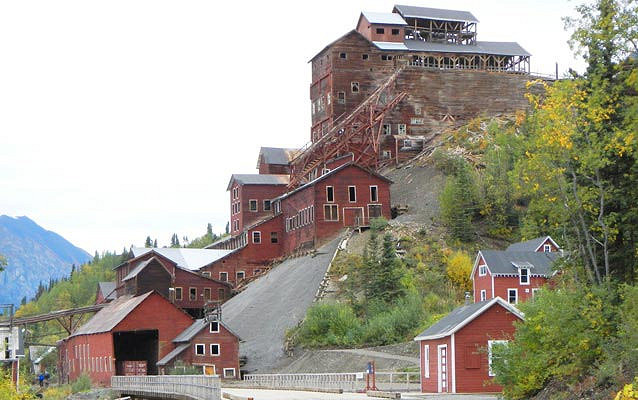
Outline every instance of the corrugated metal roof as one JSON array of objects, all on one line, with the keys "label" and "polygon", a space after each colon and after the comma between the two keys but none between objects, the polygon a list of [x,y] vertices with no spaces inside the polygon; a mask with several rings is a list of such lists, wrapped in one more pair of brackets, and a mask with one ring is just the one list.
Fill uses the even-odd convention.
[{"label": "corrugated metal roof", "polygon": [[[208,322],[203,318],[193,321],[193,324],[186,329],[175,338],[173,342],[177,343],[184,342],[188,342],[203,329],[208,326]],[[220,320],[220,324],[240,340],[239,336],[235,333],[222,322]]]},{"label": "corrugated metal roof", "polygon": [[548,239],[552,242],[555,243],[552,238],[548,236],[544,236],[517,243],[512,244],[506,249],[509,251],[537,251],[542,244]]},{"label": "corrugated metal roof", "polygon": [[196,271],[224,257],[235,250],[215,249],[202,249],[180,248],[132,248],[134,257],[138,257],[152,251],[172,261],[179,267],[191,271]]},{"label": "corrugated metal roof", "polygon": [[514,265],[525,265],[529,264],[533,265],[532,275],[551,276],[553,270],[552,268],[554,261],[560,257],[559,253],[552,252],[516,251],[480,250],[480,253],[485,261],[489,269],[492,274],[518,274],[518,268]]},{"label": "corrugated metal roof", "polygon": [[181,353],[191,345],[188,343],[184,343],[186,344],[181,344],[177,346],[177,347],[155,364],[158,366],[163,366],[167,364],[171,361],[178,355]]},{"label": "corrugated metal roof", "polygon": [[484,54],[497,55],[524,56],[532,56],[516,42],[497,42],[477,41],[476,45],[467,45],[443,43],[431,42],[419,40],[405,40],[404,43],[408,50],[413,51],[435,52],[454,53]]},{"label": "corrugated metal roof", "polygon": [[233,182],[236,181],[242,185],[287,185],[289,182],[289,175],[263,174],[233,174],[230,179],[227,190],[230,190]]},{"label": "corrugated metal roof", "polygon": [[522,313],[499,297],[493,299],[462,306],[455,309],[446,316],[427,329],[417,336],[414,340],[426,340],[439,338],[448,336],[457,331],[487,310],[498,303],[512,313],[522,319],[523,317]]},{"label": "corrugated metal roof", "polygon": [[140,262],[132,271],[123,278],[123,281],[126,281],[135,277],[155,258],[152,258],[145,261]]},{"label": "corrugated metal roof", "polygon": [[153,292],[148,293],[135,297],[128,295],[123,296],[116,299],[111,302],[97,313],[85,324],[69,337],[107,332],[111,331],[115,327],[131,312],[140,304],[150,296]]},{"label": "corrugated metal roof", "polygon": [[263,159],[263,162],[267,164],[288,165],[294,157],[298,151],[298,149],[288,148],[261,147],[258,159]]},{"label": "corrugated metal roof", "polygon": [[373,41],[372,43],[378,48],[382,50],[408,50],[407,46],[403,43],[399,42],[385,42]]},{"label": "corrugated metal roof", "polygon": [[477,18],[470,12],[466,11],[422,7],[401,5],[395,5],[394,8],[403,18],[421,18],[437,20],[457,21],[474,22],[479,22]]},{"label": "corrugated metal roof", "polygon": [[116,283],[114,282],[99,282],[98,285],[100,291],[105,298],[105,300],[114,300],[116,297],[115,289],[116,287]]},{"label": "corrugated metal roof", "polygon": [[396,25],[404,26],[407,25],[406,21],[397,13],[390,13],[372,12],[364,11],[360,14],[365,17],[367,21],[373,24]]}]

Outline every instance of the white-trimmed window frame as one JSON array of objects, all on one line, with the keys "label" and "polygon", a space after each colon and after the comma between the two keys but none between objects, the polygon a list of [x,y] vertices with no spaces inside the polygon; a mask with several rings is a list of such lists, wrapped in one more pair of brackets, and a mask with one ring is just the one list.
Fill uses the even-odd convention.
[{"label": "white-trimmed window frame", "polygon": [[552,248],[551,250],[551,245],[549,244],[544,244],[543,247],[543,252],[551,252]]},{"label": "white-trimmed window frame", "polygon": [[[349,203],[356,203],[357,201],[357,199],[356,186],[352,185],[349,185],[348,188],[348,199]],[[354,200],[352,200],[351,191],[351,189],[354,189]]]},{"label": "white-trimmed window frame", "polygon": [[[339,208],[338,204],[330,203],[328,204],[324,204],[324,221],[334,222],[338,222],[339,220]],[[336,210],[335,215],[336,215],[336,219],[327,219],[326,207],[334,208]]]},{"label": "white-trimmed window frame", "polygon": [[[507,302],[510,304],[518,304],[518,289],[516,288],[508,288],[507,291]],[[514,291],[515,296],[515,301],[512,303],[510,300],[510,291]]]},{"label": "white-trimmed window frame", "polygon": [[253,231],[251,236],[253,245],[254,244],[261,244],[261,231]]},{"label": "white-trimmed window frame", "polygon": [[272,204],[271,200],[267,199],[264,199],[262,203],[263,210],[266,211],[271,211],[272,209]]},{"label": "white-trimmed window frame", "polygon": [[[245,279],[246,276],[245,271],[236,271],[236,280],[239,281],[241,279]],[[240,273],[242,276],[242,278],[239,277]]]},{"label": "white-trimmed window frame", "polygon": [[488,275],[487,274],[487,265],[483,264],[484,265],[479,265],[479,275],[480,277]]},{"label": "white-trimmed window frame", "polygon": [[[176,301],[180,301],[183,300],[183,288],[181,287],[175,287],[175,299]],[[178,291],[179,293],[179,298],[177,295]]]},{"label": "white-trimmed window frame", "polygon": [[[221,356],[221,345],[217,343],[212,343],[209,345],[209,349],[211,356],[217,357]],[[213,351],[213,346],[217,346],[217,353],[216,355]]]},{"label": "white-trimmed window frame", "polygon": [[[530,285],[530,272],[529,268],[520,268],[519,271],[519,281],[520,285],[524,285],[526,286]],[[524,270],[526,271],[526,275],[523,275],[522,271]],[[525,276],[526,278],[526,282],[523,282],[523,277]]]},{"label": "white-trimmed window frame", "polygon": [[488,374],[491,378],[492,377],[496,375],[492,369],[492,345],[496,343],[497,344],[503,344],[507,345],[508,341],[506,340],[488,340]]},{"label": "white-trimmed window frame", "polygon": [[359,93],[360,91],[360,85],[358,81],[352,81],[350,86],[351,88],[351,93]]},{"label": "white-trimmed window frame", "polygon": [[228,272],[224,271],[220,271],[219,274],[219,280],[224,282],[228,282]]},{"label": "white-trimmed window frame", "polygon": [[[220,332],[219,325],[219,321],[212,321],[210,322],[209,323],[209,333],[218,333]],[[213,324],[216,324],[216,330],[213,329]]]},{"label": "white-trimmed window frame", "polygon": [[[335,201],[335,195],[334,186],[326,186],[326,202],[329,203],[334,203]],[[332,193],[332,200],[330,199],[329,192],[329,188],[331,189]]]},{"label": "white-trimmed window frame", "polygon": [[[248,208],[250,212],[257,212],[259,211],[258,204],[259,206],[259,201],[256,199],[249,199],[249,204]],[[252,205],[254,204],[254,210],[252,206]]]},{"label": "white-trimmed window frame", "polygon": [[[379,198],[379,196],[378,185],[371,185],[369,186],[370,190],[370,199],[371,203],[377,203]],[[374,192],[374,196],[373,197],[373,192]],[[374,187],[374,191],[373,190]]]},{"label": "white-trimmed window frame", "polygon": [[398,124],[397,126],[397,130],[399,135],[406,135],[407,133],[407,125],[405,124]]},{"label": "white-trimmed window frame", "polygon": [[[197,287],[189,287],[189,301],[197,301]],[[190,296],[193,290],[194,288],[194,296]],[[192,298],[193,297],[195,298]]]},{"label": "white-trimmed window frame", "polygon": [[[235,379],[237,376],[236,377],[236,372],[235,368],[223,368],[223,377],[226,378],[231,378]],[[227,371],[232,371],[232,376],[229,376],[227,373]]]},{"label": "white-trimmed window frame", "polygon": [[393,125],[389,124],[383,124],[382,127],[382,134],[385,135],[390,135],[392,134],[392,130],[391,126]]},{"label": "white-trimmed window frame", "polygon": [[487,293],[485,289],[481,289],[480,292],[480,301],[485,301],[487,298]]},{"label": "white-trimmed window frame", "polygon": [[[194,352],[195,356],[201,357],[206,355],[206,348],[205,344],[201,343],[198,343],[194,345]],[[200,355],[198,352],[198,347],[201,346],[202,352]]]},{"label": "white-trimmed window frame", "polygon": [[425,344],[424,349],[424,369],[425,367],[424,376],[426,378],[430,378],[430,352],[429,350],[430,346]]}]

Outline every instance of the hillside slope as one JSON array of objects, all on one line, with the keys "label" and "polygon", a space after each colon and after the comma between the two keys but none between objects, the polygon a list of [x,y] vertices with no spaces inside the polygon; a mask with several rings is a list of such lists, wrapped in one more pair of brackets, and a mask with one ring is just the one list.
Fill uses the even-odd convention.
[{"label": "hillside slope", "polygon": [[73,245],[61,236],[54,232],[46,230],[32,220],[25,216],[15,218],[3,215],[0,218],[0,253],[6,257],[8,262],[5,271],[0,272],[0,284],[4,288],[0,293],[0,303],[9,303],[18,304],[23,297],[31,298],[36,292],[39,284],[43,282],[47,283],[51,279],[58,279],[69,275],[73,264],[80,265],[90,260],[91,256],[85,251]]}]

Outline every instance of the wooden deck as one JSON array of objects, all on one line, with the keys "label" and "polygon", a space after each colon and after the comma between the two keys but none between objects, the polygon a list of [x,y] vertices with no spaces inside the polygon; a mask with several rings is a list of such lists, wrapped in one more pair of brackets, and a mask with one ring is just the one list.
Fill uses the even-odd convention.
[{"label": "wooden deck", "polygon": [[160,399],[195,400],[221,400],[221,389],[220,378],[217,376],[193,375],[158,375],[156,376],[114,376],[111,380],[111,385],[113,390],[120,393],[121,397],[127,396]]}]

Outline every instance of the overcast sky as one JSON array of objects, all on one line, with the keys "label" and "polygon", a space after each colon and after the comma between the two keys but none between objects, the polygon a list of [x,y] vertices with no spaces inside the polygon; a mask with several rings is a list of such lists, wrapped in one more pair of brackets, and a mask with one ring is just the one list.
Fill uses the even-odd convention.
[{"label": "overcast sky", "polygon": [[[142,245],[147,234],[165,246],[173,233],[192,238],[204,234],[208,221],[221,233],[229,216],[227,183],[231,173],[254,173],[259,146],[302,146],[309,139],[310,107],[309,101],[310,67],[306,62],[327,44],[354,28],[361,10],[390,12],[394,2],[384,0],[267,1],[76,0],[0,1],[0,214],[15,216],[25,215],[88,251],[117,250],[133,245]],[[572,58],[561,17],[571,13],[576,3],[558,0],[427,1],[404,0],[403,4],[469,10],[479,19],[478,40],[516,41],[532,54],[532,71],[553,73],[557,61],[561,72],[571,67],[582,71],[582,61]]]}]

